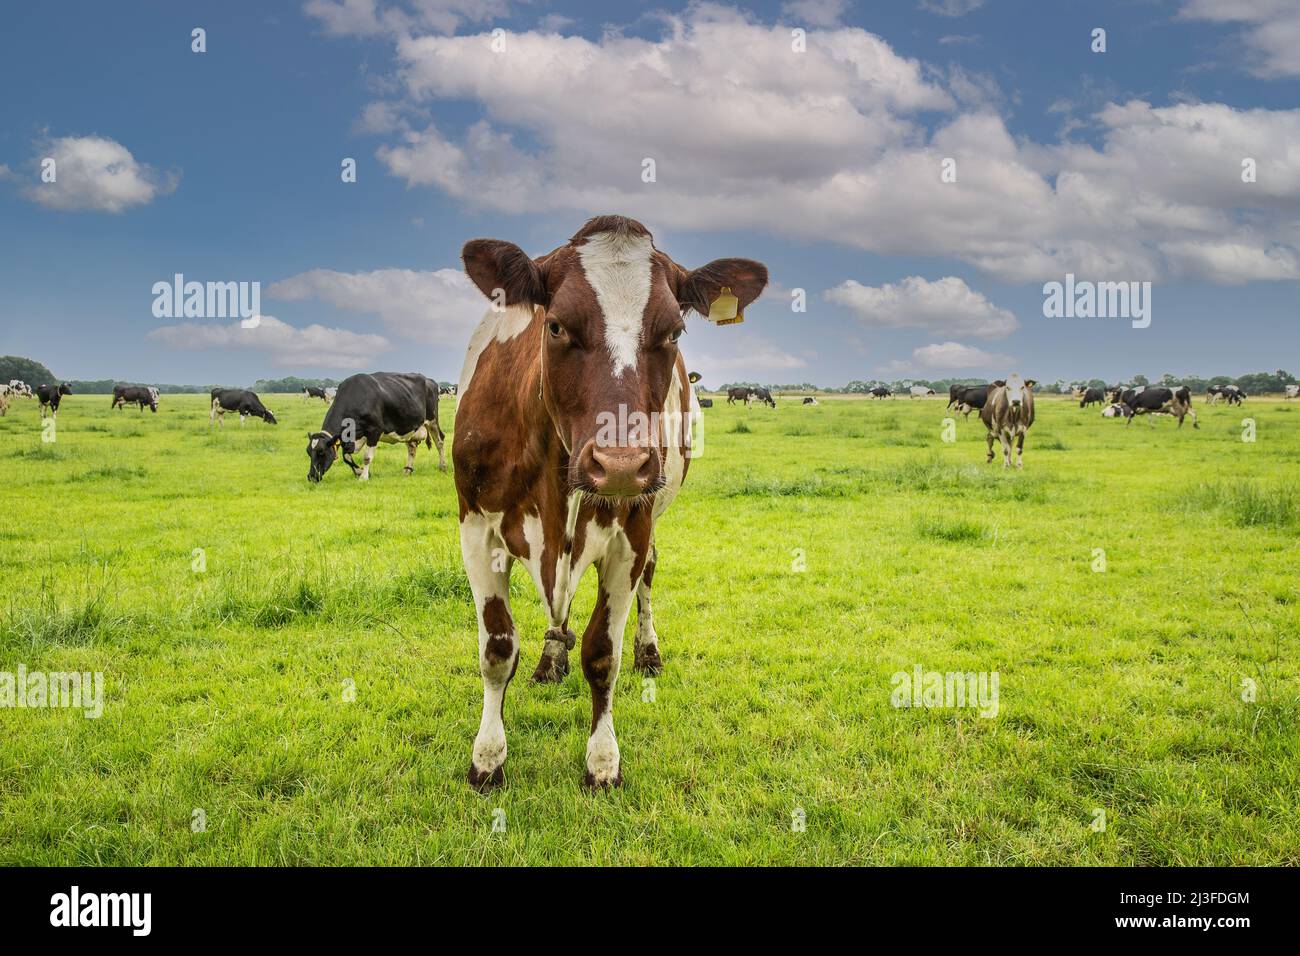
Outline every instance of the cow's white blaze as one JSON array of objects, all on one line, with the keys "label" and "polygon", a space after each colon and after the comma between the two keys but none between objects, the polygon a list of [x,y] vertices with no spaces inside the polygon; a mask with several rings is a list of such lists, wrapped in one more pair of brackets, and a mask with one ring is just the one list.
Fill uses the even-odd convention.
[{"label": "cow's white blaze", "polygon": [[642,332],[644,313],[650,294],[653,245],[650,237],[604,232],[593,235],[578,250],[584,273],[595,294],[604,318],[605,340],[616,378],[629,368],[635,368]]}]

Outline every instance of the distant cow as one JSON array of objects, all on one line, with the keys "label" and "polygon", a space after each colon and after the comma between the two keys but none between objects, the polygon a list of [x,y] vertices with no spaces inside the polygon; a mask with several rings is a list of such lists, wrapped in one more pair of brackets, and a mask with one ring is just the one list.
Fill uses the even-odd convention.
[{"label": "distant cow", "polygon": [[982,410],[986,405],[990,391],[994,386],[990,384],[971,386],[959,386],[959,390],[954,399],[950,391],[950,403],[955,400],[958,412],[968,418],[971,410]]},{"label": "distant cow", "polygon": [[775,400],[767,388],[758,387],[751,390],[754,399],[775,409],[776,405]]},{"label": "distant cow", "polygon": [[[1191,398],[1190,389],[1186,386],[1181,386],[1176,389],[1161,387],[1148,387],[1137,393],[1128,396],[1123,403],[1130,426],[1134,417],[1140,415],[1169,415],[1177,418],[1181,429],[1184,418],[1189,414],[1192,418],[1194,428],[1199,428],[1195,412],[1191,407]],[[1154,424],[1153,418],[1150,423]]]},{"label": "distant cow", "polygon": [[876,399],[882,399],[893,396],[892,390],[884,386],[877,386],[870,389],[869,394]]},{"label": "distant cow", "polygon": [[1127,418],[1131,416],[1131,412],[1127,406],[1119,404],[1110,404],[1101,411],[1102,417],[1111,418]]},{"label": "distant cow", "polygon": [[157,413],[158,395],[156,389],[150,387],[118,385],[114,387],[111,408],[122,408],[129,403],[137,404],[141,413],[147,405],[153,413]]},{"label": "distant cow", "polygon": [[995,381],[979,416],[987,429],[987,463],[994,459],[993,443],[996,437],[1001,442],[1004,458],[1004,468],[1010,466],[1012,443],[1016,445],[1016,468],[1023,467],[1023,447],[1025,434],[1034,421],[1034,398],[1032,390],[1037,383],[1033,380],[1023,380],[1019,374],[1013,373],[1004,380]]},{"label": "distant cow", "polygon": [[743,401],[746,406],[750,405],[753,395],[753,390],[746,387],[734,387],[728,389],[727,403],[732,404],[736,401]]},{"label": "distant cow", "polygon": [[1130,400],[1135,396],[1142,393],[1148,386],[1130,386],[1116,385],[1108,390],[1107,401],[1113,404],[1130,404]]},{"label": "distant cow", "polygon": [[806,396],[802,401],[802,405],[817,405],[818,403],[816,398],[811,396]]},{"label": "distant cow", "polygon": [[922,397],[926,397],[935,395],[934,389],[923,386],[915,385],[910,387],[909,392],[909,398]]},{"label": "distant cow", "polygon": [[1289,384],[1285,386],[1284,397],[1287,401],[1295,398],[1300,397],[1300,384]]},{"label": "distant cow", "polygon": [[302,391],[302,396],[304,401],[308,401],[313,398],[318,398],[327,403],[331,400],[330,399],[325,388],[319,387],[305,386]]},{"label": "distant cow", "polygon": [[1240,387],[1231,384],[1210,386],[1207,390],[1207,404],[1217,404],[1220,399],[1224,400],[1231,405],[1240,405],[1247,395]]},{"label": "distant cow", "polygon": [[705,397],[707,398],[699,398],[698,403],[701,408],[712,408],[714,404],[713,399]]},{"label": "distant cow", "polygon": [[211,403],[210,426],[215,418],[219,428],[223,427],[225,411],[236,412],[240,415],[240,426],[244,424],[245,419],[250,416],[260,418],[272,425],[278,424],[274,414],[264,406],[259,397],[252,390],[213,388],[210,393]]},{"label": "distant cow", "polygon": [[62,396],[72,394],[71,387],[64,382],[57,385],[44,384],[38,387],[37,392],[40,404],[40,417],[45,419],[47,406],[51,411],[52,416],[57,418],[57,412],[59,408]]},{"label": "distant cow", "polygon": [[1105,394],[1103,388],[1089,388],[1081,394],[1079,407],[1083,408],[1093,404],[1105,404]]},{"label": "distant cow", "polygon": [[450,384],[440,386],[439,391],[441,395],[446,395],[455,396],[457,393],[457,383],[452,383]]},{"label": "distant cow", "polygon": [[[327,413],[320,431],[308,434],[309,480],[318,483],[340,455],[359,480],[369,479],[369,467],[379,443],[404,443],[409,451],[404,473],[411,474],[418,444],[423,440],[430,449],[436,443],[441,467],[445,472],[444,435],[438,423],[438,385],[420,373],[377,373],[352,375],[339,384],[337,397]],[[351,457],[358,451],[363,451],[363,462],[359,467]]]},{"label": "distant cow", "polygon": [[7,383],[12,395],[31,398],[34,394],[31,387],[21,380],[14,379]]}]

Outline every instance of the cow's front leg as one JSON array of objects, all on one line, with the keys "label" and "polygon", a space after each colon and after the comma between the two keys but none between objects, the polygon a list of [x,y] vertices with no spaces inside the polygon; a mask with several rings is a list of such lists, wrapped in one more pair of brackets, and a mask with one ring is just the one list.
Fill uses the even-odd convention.
[{"label": "cow's front leg", "polygon": [[365,481],[369,479],[369,471],[370,465],[376,452],[376,446],[367,443],[363,450],[363,458],[362,467],[358,477],[359,480]]},{"label": "cow's front leg", "polygon": [[502,783],[507,749],[503,720],[505,693],[518,664],[519,640],[509,608],[509,576],[510,560],[505,554],[504,544],[486,520],[470,513],[460,527],[462,556],[474,598],[478,622],[478,654],[484,692],[480,726],[473,745],[468,781],[476,789],[483,790]]},{"label": "cow's front leg", "polygon": [[652,543],[648,558],[636,591],[637,625],[634,648],[634,669],[649,676],[655,676],[661,673],[663,666],[659,651],[657,634],[654,627],[651,597],[652,582],[657,562],[657,550]]},{"label": "cow's front leg", "polygon": [[994,452],[993,445],[995,436],[993,431],[989,430],[986,436],[987,452],[986,464],[991,463],[994,458]]},{"label": "cow's front leg", "polygon": [[409,475],[413,473],[414,469],[414,462],[419,441],[407,441],[408,456],[404,470],[405,474]]},{"label": "cow's front leg", "polygon": [[1012,443],[1009,434],[1004,430],[999,434],[1004,460],[1004,468],[1009,468],[1011,464],[1011,449]]},{"label": "cow's front leg", "polygon": [[620,756],[613,723],[613,700],[620,664],[623,632],[631,607],[633,594],[632,577],[635,560],[630,553],[609,554],[599,566],[599,591],[597,601],[583,638],[581,663],[592,694],[592,726],[586,750],[585,784],[591,788],[618,786],[622,783]]},{"label": "cow's front leg", "polygon": [[1023,466],[1023,447],[1025,436],[1025,431],[1020,431],[1017,437],[1016,462],[1016,468],[1021,469]]}]

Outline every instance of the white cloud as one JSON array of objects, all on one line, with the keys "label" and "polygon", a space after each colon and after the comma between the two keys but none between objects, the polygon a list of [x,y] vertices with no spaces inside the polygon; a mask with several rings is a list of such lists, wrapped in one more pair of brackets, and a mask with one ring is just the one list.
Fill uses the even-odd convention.
[{"label": "white cloud", "polygon": [[[490,53],[488,36],[396,36],[397,72],[406,107],[416,112],[439,100],[476,102],[482,117],[455,136],[433,125],[401,130],[376,151],[380,162],[409,185],[433,187],[480,209],[508,213],[555,212],[578,217],[614,211],[639,217],[655,230],[752,230],[804,241],[834,241],[876,253],[957,258],[1007,282],[1044,281],[1072,272],[1079,277],[1152,281],[1187,268],[1187,255],[1167,255],[1182,243],[1231,242],[1270,256],[1281,272],[1300,247],[1300,154],[1289,145],[1300,140],[1300,110],[1240,110],[1220,104],[1109,103],[1088,118],[1097,143],[1037,143],[1011,135],[998,111],[1002,96],[989,78],[956,70],[941,71],[896,54],[884,40],[858,28],[836,27],[810,32],[807,53],[792,53],[787,27],[766,26],[739,12],[704,3],[670,17],[658,39],[608,32],[598,40],[533,32],[506,34],[504,53]],[[1228,257],[1218,281],[1254,278],[1261,270],[1247,257],[1238,273]],[[1258,183],[1242,184],[1239,165],[1246,155],[1258,160]],[[957,182],[940,182],[941,163],[956,160]],[[656,160],[656,183],[642,182],[643,159]],[[740,48],[746,57],[719,57],[717,51]]]},{"label": "white cloud", "polygon": [[368,272],[352,273],[316,269],[275,282],[264,291],[269,298],[294,301],[317,299],[349,312],[377,316],[389,332],[404,339],[425,344],[462,346],[490,304],[459,269],[420,271],[401,269],[381,269]]},{"label": "white cloud", "polygon": [[1183,18],[1229,23],[1245,24],[1243,38],[1247,48],[1257,56],[1246,65],[1247,72],[1263,78],[1300,77],[1300,5],[1293,0],[1187,0],[1179,13]]},{"label": "white cloud", "polygon": [[[92,135],[81,137],[61,137],[38,142],[31,181],[24,190],[25,195],[36,203],[59,210],[119,213],[130,207],[148,203],[158,196],[167,194],[175,190],[179,177],[175,174],[161,174],[152,167],[137,161],[126,147],[111,139]],[[46,158],[54,160],[54,182],[44,182],[41,177],[42,163]]]},{"label": "white cloud", "polygon": [[238,322],[223,325],[190,323],[161,327],[149,333],[148,338],[177,349],[242,349],[267,353],[275,365],[285,367],[357,368],[369,366],[377,356],[389,350],[392,346],[382,335],[360,334],[337,328],[329,328],[316,324],[300,328],[293,327],[272,316],[262,315],[256,328],[245,328]]},{"label": "white cloud", "polygon": [[913,275],[895,284],[887,283],[879,287],[865,286],[852,278],[822,294],[825,299],[849,309],[859,321],[868,326],[896,328],[917,328],[936,333],[991,338],[1005,337],[1019,326],[1013,313],[992,303],[981,293],[972,289],[960,278],[951,276],[932,281]]},{"label": "white cloud", "polygon": [[874,370],[881,377],[895,377],[933,372],[947,372],[981,370],[1005,374],[1016,361],[1012,356],[988,352],[978,348],[951,341],[921,346],[913,350],[910,361],[894,360]]}]

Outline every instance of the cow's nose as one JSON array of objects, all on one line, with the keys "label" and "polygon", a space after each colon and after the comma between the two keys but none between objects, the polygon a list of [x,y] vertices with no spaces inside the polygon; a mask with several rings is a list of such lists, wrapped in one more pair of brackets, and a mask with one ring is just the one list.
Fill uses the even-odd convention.
[{"label": "cow's nose", "polygon": [[657,465],[649,448],[637,446],[601,448],[592,440],[583,449],[581,465],[591,487],[599,494],[613,496],[634,496],[645,492],[651,487],[657,477]]}]

